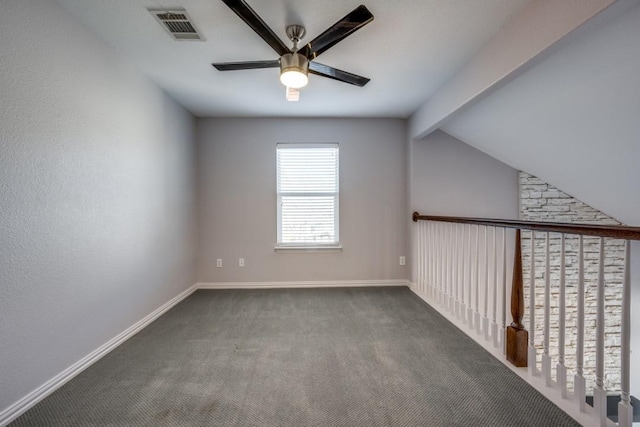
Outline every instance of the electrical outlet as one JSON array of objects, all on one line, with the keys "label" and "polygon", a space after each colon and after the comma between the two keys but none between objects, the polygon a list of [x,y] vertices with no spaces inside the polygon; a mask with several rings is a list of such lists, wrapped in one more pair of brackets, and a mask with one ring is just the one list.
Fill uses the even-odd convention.
[{"label": "electrical outlet", "polygon": [[404,266],[406,265],[406,260],[405,256],[400,256],[399,259],[399,265]]},{"label": "electrical outlet", "polygon": [[217,268],[221,268],[222,266],[222,259],[217,259],[216,262],[216,266]]},{"label": "electrical outlet", "polygon": [[245,265],[245,259],[243,258],[239,258],[238,262],[238,266],[240,267],[244,267]]}]

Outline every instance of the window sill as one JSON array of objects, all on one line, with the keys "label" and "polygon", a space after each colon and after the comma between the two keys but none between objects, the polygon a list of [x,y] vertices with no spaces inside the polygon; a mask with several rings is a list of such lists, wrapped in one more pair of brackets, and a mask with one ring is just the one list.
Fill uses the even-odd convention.
[{"label": "window sill", "polygon": [[274,249],[276,253],[321,253],[342,252],[342,245],[327,245],[325,246],[276,246]]}]

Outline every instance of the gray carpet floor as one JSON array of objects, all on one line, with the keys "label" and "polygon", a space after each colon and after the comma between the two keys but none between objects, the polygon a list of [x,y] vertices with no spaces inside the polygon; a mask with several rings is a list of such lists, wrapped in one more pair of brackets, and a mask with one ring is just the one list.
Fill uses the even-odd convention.
[{"label": "gray carpet floor", "polygon": [[12,426],[417,426],[572,426],[578,424],[403,286],[380,288],[292,289],[272,290],[199,290],[13,422]]}]

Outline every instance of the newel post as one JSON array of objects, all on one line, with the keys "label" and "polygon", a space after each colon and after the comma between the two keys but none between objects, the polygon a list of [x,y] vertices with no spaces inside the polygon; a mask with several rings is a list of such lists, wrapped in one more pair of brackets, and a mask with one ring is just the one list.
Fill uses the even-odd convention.
[{"label": "newel post", "polygon": [[525,306],[524,305],[524,296],[521,245],[521,233],[520,229],[516,229],[516,239],[511,297],[511,312],[513,321],[506,331],[506,352],[507,360],[517,367],[527,367],[528,338],[528,332],[522,323]]}]

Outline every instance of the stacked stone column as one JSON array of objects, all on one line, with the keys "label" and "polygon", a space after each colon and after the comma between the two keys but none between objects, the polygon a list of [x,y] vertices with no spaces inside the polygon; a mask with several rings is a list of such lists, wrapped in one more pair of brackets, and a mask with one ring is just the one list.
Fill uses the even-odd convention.
[{"label": "stacked stone column", "polygon": [[[520,172],[520,215],[522,220],[617,225],[621,223],[530,174]],[[624,240],[605,239],[605,386],[608,392],[617,392],[620,387],[620,330],[623,276],[624,272]],[[584,375],[587,381],[587,394],[592,390],[595,377],[595,356],[596,302],[599,248],[599,238],[584,237],[585,301],[585,348]],[[578,240],[576,236],[566,235],[566,331],[565,364],[568,369],[569,386],[571,387],[576,366],[576,324],[577,318]],[[551,315],[550,353],[555,365],[558,357],[558,321],[559,309],[560,235],[551,233],[550,243]],[[536,233],[535,267],[536,316],[535,341],[539,356],[543,351],[544,298],[545,278],[545,250],[544,233]],[[522,237],[525,296],[529,297],[531,243],[530,232],[525,232]],[[523,323],[529,325],[528,310]],[[531,302],[526,301],[527,308]]]}]

